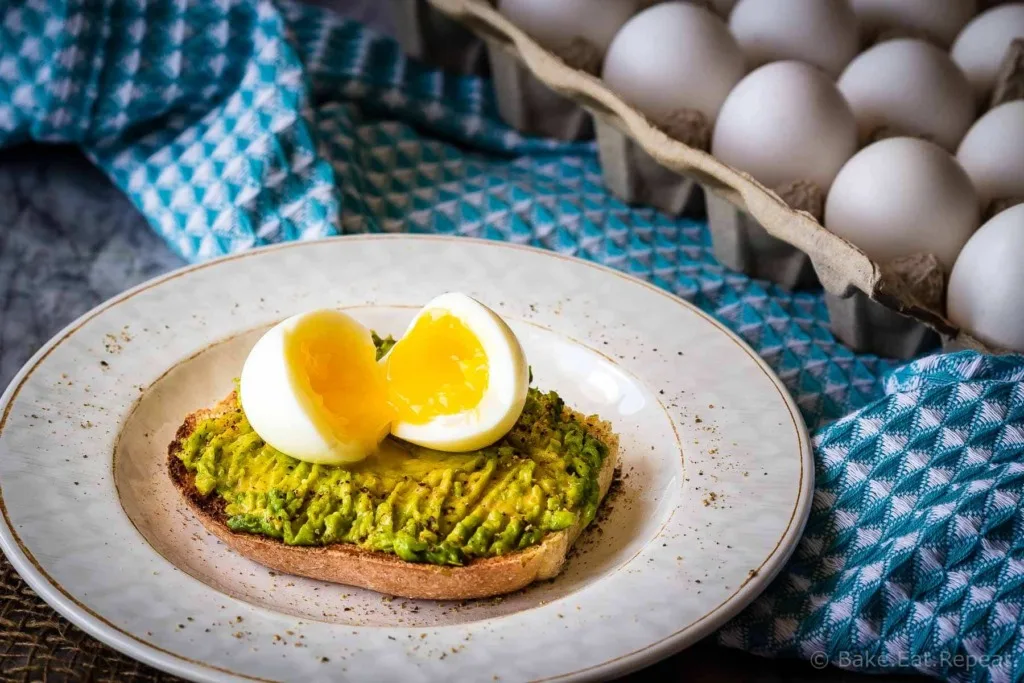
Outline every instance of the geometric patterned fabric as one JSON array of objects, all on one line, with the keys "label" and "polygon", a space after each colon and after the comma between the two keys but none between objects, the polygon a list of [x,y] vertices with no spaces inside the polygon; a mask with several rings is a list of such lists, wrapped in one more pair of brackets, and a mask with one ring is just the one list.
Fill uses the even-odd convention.
[{"label": "geometric patterned fabric", "polygon": [[815,435],[816,489],[809,525],[793,558],[764,595],[717,634],[721,643],[765,655],[802,657],[863,671],[919,671],[956,681],[1024,681],[1024,357],[991,358],[972,353],[928,357],[906,365],[852,352],[832,337],[821,293],[793,293],[724,269],[712,256],[706,224],[624,204],[604,189],[593,143],[561,143],[523,137],[500,122],[487,80],[443,73],[404,57],[395,42],[320,8],[267,0],[25,0],[0,14],[0,145],[31,140],[77,144],[123,190],[174,251],[194,262],[271,243],[361,232],[410,232],[467,235],[539,246],[609,265],[659,285],[718,317],[741,335],[783,378]]}]

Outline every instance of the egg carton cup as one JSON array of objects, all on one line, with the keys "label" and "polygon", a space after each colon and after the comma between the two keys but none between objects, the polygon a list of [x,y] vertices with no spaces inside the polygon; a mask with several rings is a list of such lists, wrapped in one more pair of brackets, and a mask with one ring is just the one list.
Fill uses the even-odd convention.
[{"label": "egg carton cup", "polygon": [[651,206],[669,215],[677,216],[695,211],[700,202],[701,188],[694,178],[674,172],[662,166],[618,128],[598,118],[595,122],[597,142],[604,183],[613,194],[627,203]]},{"label": "egg carton cup", "polygon": [[486,49],[482,39],[463,25],[436,9],[426,0],[391,0],[392,14],[399,43],[407,55],[443,69],[457,73],[485,75],[488,71]]},{"label": "egg carton cup", "polygon": [[[847,297],[838,297],[826,291],[825,301],[830,317],[830,327],[838,339],[856,351],[900,359],[909,359],[936,348],[942,339],[936,330],[918,319],[898,312],[859,292]],[[948,276],[942,264],[933,253],[919,253],[893,260],[882,266],[897,289],[895,294],[903,301],[909,301],[922,310],[934,310],[942,307]]]},{"label": "egg carton cup", "polygon": [[816,288],[821,284],[814,269],[812,259],[804,252],[785,241],[774,236],[751,215],[713,192],[708,192],[705,196],[708,223],[712,241],[712,250],[717,260],[727,267],[747,274],[755,278],[768,280],[790,290]]},{"label": "egg carton cup", "polygon": [[499,114],[505,122],[522,133],[568,141],[591,139],[594,134],[593,118],[588,111],[571,99],[554,90],[539,79],[510,52],[504,43],[487,39],[487,51]]},{"label": "egg carton cup", "polygon": [[[857,247],[824,228],[811,213],[795,209],[783,197],[742,172],[723,163],[710,154],[672,138],[608,89],[598,78],[582,70],[571,68],[563,59],[544,49],[483,0],[429,0],[434,6],[486,38],[492,56],[499,52],[518,63],[518,67],[502,67],[509,72],[531,77],[559,95],[592,113],[598,120],[620,132],[661,167],[702,184],[711,214],[727,217],[714,223],[738,226],[718,231],[727,238],[714,249],[724,262],[730,263],[729,251],[762,254],[760,234],[751,228],[756,224],[770,237],[806,255],[834,307],[833,332],[860,350],[874,350],[882,355],[905,357],[908,349],[923,348],[925,342],[913,339],[925,326],[950,342],[993,353],[1005,352],[975,339],[945,319],[941,285],[937,300],[932,287],[922,294],[921,282],[944,282],[941,268],[927,278],[907,276],[903,269],[874,261]],[[861,298],[917,322],[902,329],[878,312],[878,308],[858,303]],[[733,258],[730,264],[749,269],[759,260]],[[740,212],[731,216],[720,210],[716,202],[724,201]],[[884,341],[902,335],[910,339],[897,344]],[[498,69],[494,72],[499,91],[505,87],[498,79]],[[505,114],[512,125],[517,125],[517,118]],[[794,277],[785,268],[786,277]]]},{"label": "egg carton cup", "polygon": [[829,313],[831,329],[836,338],[857,352],[901,359],[910,359],[939,346],[939,335],[926,325],[915,319],[892,310],[858,292],[847,298],[842,298],[825,292],[825,302]]}]

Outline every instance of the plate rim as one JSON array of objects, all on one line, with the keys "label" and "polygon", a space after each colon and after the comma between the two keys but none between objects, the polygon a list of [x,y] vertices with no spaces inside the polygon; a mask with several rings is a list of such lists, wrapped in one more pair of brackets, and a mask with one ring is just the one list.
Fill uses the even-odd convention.
[{"label": "plate rim", "polygon": [[[466,236],[398,233],[362,233],[266,245],[181,267],[145,281],[94,306],[57,332],[25,362],[0,395],[0,439],[17,396],[35,371],[52,352],[89,321],[138,294],[191,273],[268,252],[297,248],[315,248],[321,244],[342,241],[423,241],[464,243],[498,249],[508,248],[581,264],[646,288],[691,311],[717,328],[745,352],[771,381],[789,411],[798,438],[800,469],[798,494],[787,525],[770,554],[736,590],[700,618],[660,640],[614,658],[584,668],[537,680],[587,680],[603,676],[620,676],[679,652],[714,631],[750,604],[778,574],[794,552],[810,513],[814,487],[813,449],[809,433],[795,400],[773,369],[739,335],[714,316],[668,290],[614,267],[542,247]],[[167,650],[117,626],[79,600],[46,572],[14,529],[8,512],[0,481],[0,548],[19,575],[48,605],[86,633],[123,654],[172,674],[196,680],[272,681],[230,670]],[[703,624],[705,635],[694,637],[695,630]]]}]

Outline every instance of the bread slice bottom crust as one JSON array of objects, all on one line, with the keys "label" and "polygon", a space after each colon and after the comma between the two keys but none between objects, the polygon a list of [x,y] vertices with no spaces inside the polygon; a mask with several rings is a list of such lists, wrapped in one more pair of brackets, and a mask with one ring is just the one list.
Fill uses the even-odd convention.
[{"label": "bread slice bottom crust", "polygon": [[[169,476],[189,507],[206,529],[239,554],[279,572],[369,589],[385,594],[414,599],[457,600],[491,597],[516,591],[536,581],[555,577],[562,570],[569,550],[583,529],[582,519],[574,527],[547,534],[539,544],[509,554],[472,560],[463,566],[445,566],[405,561],[393,554],[368,550],[353,544],[340,543],[323,546],[290,546],[277,539],[233,531],[225,524],[224,501],[215,494],[204,496],[194,487],[194,474],[187,470],[178,455],[184,442],[202,420],[230,410],[236,400],[233,393],[212,408],[191,413],[179,428],[168,450]],[[573,416],[583,424],[590,433],[608,446],[608,453],[597,476],[602,503],[610,487],[618,458],[618,439],[608,423],[573,412]]]}]

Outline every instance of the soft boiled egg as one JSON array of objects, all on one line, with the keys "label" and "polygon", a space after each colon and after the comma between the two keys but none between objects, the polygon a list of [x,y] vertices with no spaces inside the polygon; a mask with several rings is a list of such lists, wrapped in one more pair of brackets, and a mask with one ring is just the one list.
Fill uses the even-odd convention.
[{"label": "soft boiled egg", "polygon": [[521,414],[528,390],[529,370],[520,343],[505,322],[486,306],[463,294],[451,293],[437,297],[418,312],[404,335],[379,362],[370,331],[342,311],[323,309],[296,315],[271,328],[255,345],[244,364],[239,387],[242,409],[257,435],[277,450],[306,462],[326,464],[354,463],[373,453],[388,434],[425,447],[452,452],[463,452],[486,447],[506,434]]},{"label": "soft boiled egg", "polygon": [[337,464],[359,461],[374,451],[389,431],[394,412],[388,403],[385,376],[376,359],[376,349],[369,331],[354,319],[340,311],[324,309],[295,315],[272,327],[254,346],[243,367],[239,389],[242,408],[253,429],[264,441],[285,454],[310,463]]},{"label": "soft boiled egg", "polygon": [[520,343],[506,323],[494,311],[462,293],[448,293],[433,299],[416,316],[405,333],[383,359],[389,401],[395,412],[391,433],[398,438],[426,447],[451,452],[464,452],[488,446],[506,434],[521,414],[526,398],[529,381],[529,369]]}]

